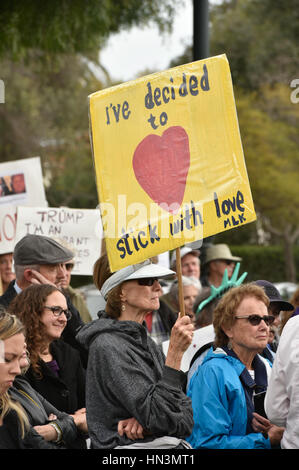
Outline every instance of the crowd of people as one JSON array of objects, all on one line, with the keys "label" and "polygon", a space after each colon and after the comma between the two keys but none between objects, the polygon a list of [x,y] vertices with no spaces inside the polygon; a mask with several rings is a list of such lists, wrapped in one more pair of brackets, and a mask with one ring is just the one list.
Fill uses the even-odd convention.
[{"label": "crowd of people", "polygon": [[[0,449],[272,449],[299,448],[298,391],[299,289],[289,301],[284,300],[274,285],[268,280],[245,281],[247,273],[239,274],[241,258],[234,256],[226,244],[213,244],[205,250],[204,257],[198,250],[185,246],[180,249],[184,314],[180,313],[179,291],[175,255],[170,259],[170,269],[150,260],[111,273],[105,252],[95,263],[93,276],[94,282],[105,301],[105,307],[93,321],[82,298],[70,285],[75,253],[51,238],[37,235],[26,235],[16,245],[12,254],[0,255],[0,270],[3,291],[0,299]],[[196,351],[187,372],[181,370],[183,356],[192,343],[196,331],[207,326],[213,329],[213,338]],[[162,343],[169,340],[167,354],[163,353]]]}]

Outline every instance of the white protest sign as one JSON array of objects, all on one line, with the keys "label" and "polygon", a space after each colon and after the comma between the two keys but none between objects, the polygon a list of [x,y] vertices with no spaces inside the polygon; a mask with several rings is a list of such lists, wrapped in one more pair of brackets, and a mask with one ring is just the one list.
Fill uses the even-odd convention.
[{"label": "white protest sign", "polygon": [[[195,330],[194,333],[193,339],[191,344],[186,351],[183,356],[181,364],[181,370],[185,372],[189,370],[191,360],[197,351],[204,345],[214,341],[215,335],[213,325],[208,325],[208,326]],[[166,357],[169,345],[169,340],[162,343],[163,352]]]},{"label": "white protest sign", "polygon": [[95,262],[101,254],[102,232],[102,227],[99,209],[73,209],[65,207],[60,208],[28,207],[23,207],[19,206],[17,216],[16,244],[24,235],[32,234],[50,237],[72,250],[75,255],[74,259],[75,265],[72,274],[88,275],[92,275],[93,271],[93,266]]},{"label": "white protest sign", "polygon": [[2,163],[0,165],[0,206],[5,205],[14,205],[33,206],[37,204],[40,206],[46,206],[47,204],[44,188],[40,159],[39,157],[23,159]]},{"label": "white protest sign", "polygon": [[33,206],[37,204],[41,207],[47,207],[47,203],[44,189],[40,158],[36,157],[6,162],[0,164],[0,254],[12,252],[15,243],[17,208],[18,205],[27,206]]},{"label": "white protest sign", "polygon": [[15,237],[16,231],[16,223],[17,211],[16,206],[0,206],[0,254],[9,253],[13,251]]}]

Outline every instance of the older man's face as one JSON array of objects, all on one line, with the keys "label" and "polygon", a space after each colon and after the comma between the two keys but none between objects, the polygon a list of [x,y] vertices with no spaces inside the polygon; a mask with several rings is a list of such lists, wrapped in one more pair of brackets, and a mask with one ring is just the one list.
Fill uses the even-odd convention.
[{"label": "older man's face", "polygon": [[219,276],[223,277],[225,271],[227,268],[228,278],[230,279],[233,273],[235,266],[235,262],[228,260],[215,260],[210,262],[210,272],[212,272],[217,273]]},{"label": "older man's face", "polygon": [[184,276],[191,277],[191,276],[196,278],[199,279],[200,275],[200,262],[198,257],[193,255],[194,254],[187,254],[181,259],[181,263],[182,275]]},{"label": "older man's face", "polygon": [[279,327],[279,326],[281,322],[280,314],[281,310],[280,304],[277,302],[270,302],[270,304],[268,308],[269,315],[273,315],[275,318],[275,320],[273,324],[276,328]]},{"label": "older man's face", "polygon": [[42,275],[51,282],[55,284],[56,286],[60,288],[63,282],[67,276],[67,271],[65,265],[65,263],[58,263],[56,264],[40,265],[39,273]]}]

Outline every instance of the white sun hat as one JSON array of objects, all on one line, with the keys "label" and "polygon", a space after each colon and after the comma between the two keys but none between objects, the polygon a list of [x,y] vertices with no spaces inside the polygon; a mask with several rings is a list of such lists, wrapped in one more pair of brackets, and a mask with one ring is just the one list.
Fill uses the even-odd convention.
[{"label": "white sun hat", "polygon": [[133,280],[145,278],[165,278],[172,277],[177,273],[163,266],[153,263],[148,260],[143,262],[135,265],[131,265],[124,268],[114,273],[106,280],[102,286],[101,291],[101,295],[107,300],[108,293],[115,287],[125,281],[129,280]]}]

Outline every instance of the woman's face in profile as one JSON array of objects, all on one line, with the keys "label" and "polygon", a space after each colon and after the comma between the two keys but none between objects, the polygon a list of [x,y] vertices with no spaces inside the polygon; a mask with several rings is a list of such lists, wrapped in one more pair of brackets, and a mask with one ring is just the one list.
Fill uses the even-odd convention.
[{"label": "woman's face in profile", "polygon": [[161,287],[158,281],[156,279],[152,286],[139,285],[137,280],[133,280],[131,281],[125,281],[122,287],[122,291],[124,296],[124,300],[128,306],[145,311],[150,311],[159,309],[160,304],[159,300]]},{"label": "woman's face in profile", "polygon": [[3,357],[0,362],[0,395],[4,394],[13,384],[15,377],[21,373],[21,369],[20,362],[22,358],[24,351],[25,338],[23,333],[19,333],[9,338],[2,341]]}]

